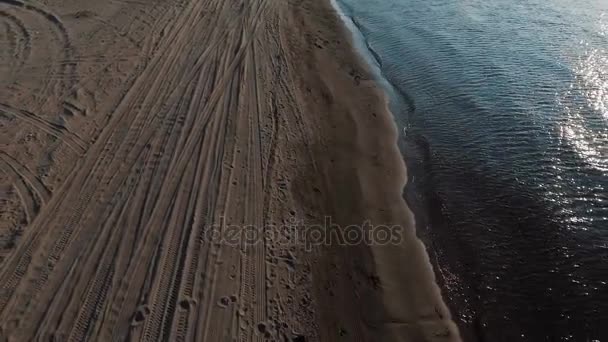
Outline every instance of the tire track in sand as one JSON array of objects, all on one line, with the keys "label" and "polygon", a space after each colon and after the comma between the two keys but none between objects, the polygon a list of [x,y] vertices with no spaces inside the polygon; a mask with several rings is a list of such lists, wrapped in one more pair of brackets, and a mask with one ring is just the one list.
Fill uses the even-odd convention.
[{"label": "tire track in sand", "polygon": [[5,11],[0,11],[0,18],[6,20],[7,29],[11,29],[12,32],[7,32],[7,36],[14,35],[12,38],[11,50],[7,52],[12,55],[10,69],[11,75],[10,79],[12,79],[18,74],[30,57],[31,49],[31,35],[24,22],[17,17]]},{"label": "tire track in sand", "polygon": [[76,134],[70,131],[66,126],[50,122],[40,116],[28,111],[14,108],[6,104],[0,103],[0,113],[13,116],[28,123],[42,131],[55,137],[61,140],[71,149],[79,155],[83,154],[88,149],[88,144],[80,137]]},{"label": "tire track in sand", "polygon": [[[47,70],[47,77],[43,79],[43,84],[40,93],[46,95],[39,97],[34,110],[38,111],[42,109],[53,99],[60,95],[65,89],[69,89],[77,80],[77,64],[74,59],[74,47],[68,32],[61,19],[56,15],[47,10],[32,3],[19,0],[0,0],[0,4],[3,4],[18,10],[28,11],[37,15],[50,25],[50,29],[56,38],[60,43],[59,49],[62,57],[54,60]],[[28,28],[24,25],[20,25],[27,33],[27,37],[31,37]],[[61,60],[70,62],[61,62]]]},{"label": "tire track in sand", "polygon": [[[247,0],[241,7],[237,1],[189,1],[171,26],[156,53],[120,102],[99,138],[90,146],[64,185],[54,195],[24,237],[17,251],[0,271],[0,320],[3,330],[22,340],[39,339],[81,340],[92,338],[103,340],[220,340],[231,335],[242,342],[269,338],[254,327],[267,321],[265,268],[266,246],[261,244],[234,247],[214,244],[204,239],[207,226],[217,224],[224,215],[233,223],[263,229],[265,158],[260,134],[263,111],[258,71],[265,58],[255,46],[255,40],[272,2]],[[77,147],[76,138],[43,120],[24,115],[23,119],[55,133]],[[249,310],[239,318],[235,306],[218,309],[228,294],[233,294],[240,308]]]},{"label": "tire track in sand", "polygon": [[[88,203],[90,200],[90,196],[86,196],[87,192],[86,190],[85,192],[84,197],[85,198],[81,197],[84,201],[84,203]],[[78,220],[78,217],[82,216],[81,214],[81,210],[77,210],[76,214],[72,216],[75,220]],[[23,262],[28,262],[28,259],[23,259],[22,258]],[[168,49],[166,50],[173,51],[178,50],[176,49]],[[86,179],[94,179],[97,177],[89,177]],[[175,64],[177,63],[166,62],[169,64]],[[14,282],[8,282],[9,286]],[[14,278],[14,280],[18,280],[20,278]],[[19,273],[15,274],[19,277]],[[169,42],[174,42],[171,40],[169,40]],[[60,250],[64,248],[65,247],[61,247]],[[22,263],[20,263],[20,265],[25,265]],[[79,201],[80,204],[83,201]],[[26,257],[29,253],[29,251],[28,254],[25,254]],[[20,268],[24,266],[18,266]],[[104,158],[100,159],[103,161]],[[64,243],[61,244],[64,245]],[[157,76],[159,75],[154,75]],[[25,247],[28,248],[30,247]]]},{"label": "tire track in sand", "polygon": [[34,191],[29,184],[15,168],[11,164],[7,163],[4,159],[0,159],[0,170],[4,171],[5,174],[9,176],[16,191],[21,201],[26,217],[28,223],[32,221],[39,209],[40,205]]},{"label": "tire track in sand", "polygon": [[[59,205],[80,194],[76,209],[71,216],[72,223],[78,220],[91,199],[92,193],[86,185],[99,180],[100,176],[94,174],[103,166],[109,162],[109,158],[118,147],[118,143],[112,140],[121,139],[115,132],[115,127],[122,123],[128,124],[129,120],[134,119],[133,115],[126,115],[116,114],[108,124],[94,146],[94,150],[89,152],[85,159],[81,161],[78,171],[70,175],[64,186],[59,193],[54,204],[45,215],[41,215],[40,220],[33,225],[37,228],[31,230],[31,234],[26,233],[22,238],[23,242],[19,247],[8,267],[3,268],[2,276],[5,280],[0,299],[0,309],[4,308],[8,299],[30,264],[32,250],[39,242],[48,228],[51,216]],[[172,42],[172,40],[167,40],[165,45],[155,57],[151,64],[152,67],[147,69],[136,82],[120,103],[116,110],[120,113],[130,113],[132,108],[137,108],[137,97],[144,89],[145,79],[151,76],[156,78],[159,74],[153,74],[152,69],[162,60],[163,53]]]},{"label": "tire track in sand", "polygon": [[51,191],[43,184],[41,180],[30,171],[27,167],[23,165],[17,160],[5,152],[0,150],[0,160],[1,160],[12,169],[17,176],[24,181],[42,203],[43,204],[47,203],[51,196]]},{"label": "tire track in sand", "polygon": [[[86,190],[87,187],[85,182],[85,191],[79,190],[84,193],[80,197],[79,203],[84,203],[84,205],[78,207],[70,222],[69,227],[80,227],[83,225],[78,225],[78,221],[80,221],[83,213],[87,208],[86,203],[91,203],[91,192]],[[51,259],[56,259],[68,245],[72,235],[79,233],[80,228],[77,230],[72,230],[75,228],[70,228],[66,237],[59,240],[59,244],[52,250],[56,251],[51,254]],[[118,174],[120,172],[114,172],[108,173],[104,171],[107,176],[97,177],[87,177],[87,183],[92,185],[92,183],[88,181],[98,180],[102,184],[109,184],[114,175]],[[104,157],[96,163],[96,167],[105,163],[111,162],[113,160]],[[103,153],[104,156],[113,155],[110,151],[114,150],[114,144],[110,144],[106,150],[104,150],[110,153]],[[139,119],[134,122],[132,126],[139,127],[140,125],[136,122],[142,122],[141,120],[145,119],[145,115],[138,115]],[[160,100],[146,92],[146,98],[158,101]],[[98,168],[98,170],[105,170],[108,168],[112,170],[114,169],[108,165],[102,168]],[[163,72],[158,74],[151,74],[155,77],[164,77]],[[119,135],[113,135],[112,138],[120,138],[124,143],[124,138]],[[175,63],[165,61],[165,65],[170,65]],[[132,145],[135,143],[126,143],[127,147]],[[151,128],[150,132],[155,132],[155,130]],[[53,257],[52,255],[57,255],[57,257]],[[45,279],[46,277],[41,278]]]}]

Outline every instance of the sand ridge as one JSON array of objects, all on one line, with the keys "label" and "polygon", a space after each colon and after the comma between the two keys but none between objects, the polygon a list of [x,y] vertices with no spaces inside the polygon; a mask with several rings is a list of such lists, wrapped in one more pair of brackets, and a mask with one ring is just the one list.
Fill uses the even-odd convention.
[{"label": "sand ridge", "polygon": [[[0,340],[111,341],[119,340],[276,341],[355,340],[383,341],[458,340],[458,334],[440,297],[423,247],[414,235],[412,218],[401,196],[406,171],[395,145],[396,133],[383,96],[351,48],[344,30],[328,1],[216,0],[130,1],[42,1],[0,0],[1,45],[0,152]],[[303,227],[323,224],[328,216],[341,227],[370,220],[377,224],[397,224],[405,228],[404,243],[378,246],[305,245],[288,225],[299,221]],[[262,236],[253,243],[229,243],[212,237],[230,233],[240,236],[249,230]]]}]

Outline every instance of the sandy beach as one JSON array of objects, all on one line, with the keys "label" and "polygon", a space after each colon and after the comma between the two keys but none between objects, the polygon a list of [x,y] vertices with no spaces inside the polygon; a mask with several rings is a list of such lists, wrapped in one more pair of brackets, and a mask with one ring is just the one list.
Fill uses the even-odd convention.
[{"label": "sandy beach", "polygon": [[[414,218],[402,197],[407,171],[396,144],[397,132],[384,95],[352,47],[348,33],[328,1],[210,0],[182,0],[40,1],[0,0],[0,341],[339,341],[457,341],[461,338],[441,297],[424,247],[414,232]],[[370,243],[349,235],[327,242],[326,232],[377,232]]]}]

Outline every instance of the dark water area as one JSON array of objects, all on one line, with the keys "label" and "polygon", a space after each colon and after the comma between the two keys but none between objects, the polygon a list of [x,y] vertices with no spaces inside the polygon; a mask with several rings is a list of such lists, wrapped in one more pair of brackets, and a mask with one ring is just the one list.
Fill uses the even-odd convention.
[{"label": "dark water area", "polygon": [[338,4],[360,33],[363,47],[369,50],[368,59],[377,66],[389,91],[396,121],[403,132],[402,148],[410,174],[407,200],[416,211],[420,234],[429,248],[445,296],[466,341],[608,341],[608,0],[350,0],[338,0]]}]

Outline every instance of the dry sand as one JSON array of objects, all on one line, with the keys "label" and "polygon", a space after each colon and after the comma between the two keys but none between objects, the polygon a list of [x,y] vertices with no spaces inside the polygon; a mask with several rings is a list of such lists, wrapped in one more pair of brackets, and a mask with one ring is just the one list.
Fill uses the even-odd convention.
[{"label": "dry sand", "polygon": [[[423,244],[415,237],[413,218],[401,196],[407,174],[396,145],[397,133],[384,97],[352,49],[346,32],[327,0],[225,0],[0,0],[0,341],[119,341],[123,340],[206,341],[454,341],[460,339],[438,290]],[[309,251],[287,224],[299,222],[298,228],[323,224],[327,217],[340,228],[369,221],[374,225],[386,224],[402,226],[403,241],[396,244],[314,245]],[[243,232],[247,226],[268,236],[257,243],[232,244],[209,237],[209,230]]]}]

